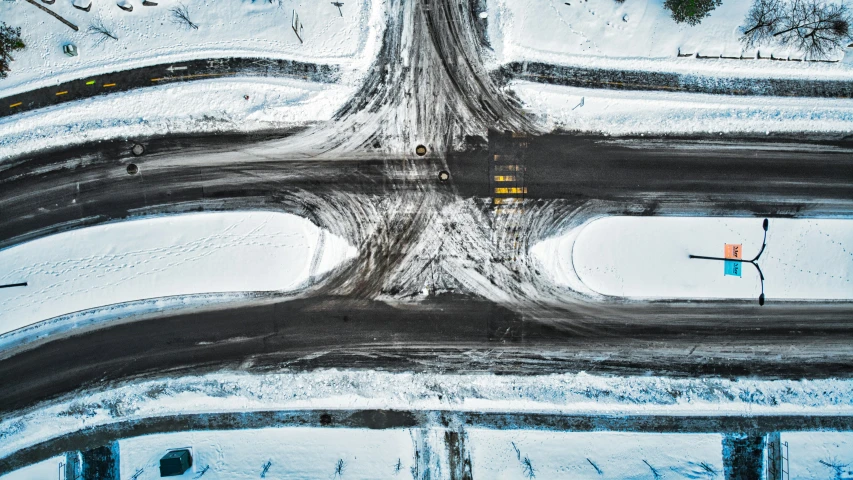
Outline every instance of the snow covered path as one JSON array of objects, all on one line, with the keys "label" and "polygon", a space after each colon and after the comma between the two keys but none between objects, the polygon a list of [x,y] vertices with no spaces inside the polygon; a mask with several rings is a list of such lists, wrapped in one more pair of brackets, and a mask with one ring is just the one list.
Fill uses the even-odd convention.
[{"label": "snow covered path", "polygon": [[[724,244],[742,244],[742,258],[751,259],[758,254],[763,239],[762,220],[758,218],[638,217],[607,217],[592,221],[575,232],[549,240],[534,247],[534,252],[558,284],[577,286],[579,280],[586,287],[599,294],[632,298],[757,298],[761,290],[757,269],[746,263],[742,264],[742,276],[724,275],[724,262],[689,258],[688,254],[724,257]],[[766,248],[758,262],[765,276],[765,294],[770,299],[853,299],[853,222],[845,220],[770,219]]]},{"label": "snow covered path", "polygon": [[231,212],[178,215],[135,220],[79,229],[42,238],[0,251],[0,284],[27,282],[28,286],[0,289],[0,335],[56,316],[107,305],[168,296],[230,292],[271,291],[289,291],[305,286],[312,276],[326,272],[355,255],[355,250],[342,239],[320,229],[306,219],[289,214],[266,212]]}]

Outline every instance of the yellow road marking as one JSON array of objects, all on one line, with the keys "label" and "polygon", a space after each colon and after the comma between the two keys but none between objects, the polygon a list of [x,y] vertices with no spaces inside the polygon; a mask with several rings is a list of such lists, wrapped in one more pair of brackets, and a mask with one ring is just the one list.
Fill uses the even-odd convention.
[{"label": "yellow road marking", "polygon": [[507,198],[493,198],[493,205],[509,205],[519,203],[523,203],[523,199],[516,197],[511,197]]},{"label": "yellow road marking", "polygon": [[58,92],[57,91],[56,96],[59,96],[64,95],[68,93],[68,91],[61,91],[63,92]]},{"label": "yellow road marking", "polygon": [[151,81],[156,82],[166,80],[166,81],[175,80],[179,80],[193,78],[204,77],[223,76],[236,75],[236,71],[232,73],[224,73],[202,74],[198,74],[190,75],[175,77],[168,77],[152,78]]},{"label": "yellow road marking", "polygon": [[503,176],[497,175],[495,176],[494,177],[494,181],[497,182],[512,182],[516,180],[515,176],[511,175]]},{"label": "yellow road marking", "polygon": [[10,108],[18,107],[18,106],[22,105],[22,102],[18,102],[14,104],[12,104],[11,103]]},{"label": "yellow road marking", "polygon": [[104,84],[103,87],[112,87],[117,85],[115,83],[111,83],[109,84]]},{"label": "yellow road marking", "polygon": [[86,85],[93,85],[97,82],[93,80],[89,81],[88,82],[87,80]]},{"label": "yellow road marking", "polygon": [[495,189],[495,194],[527,194],[527,187],[499,187]]},{"label": "yellow road marking", "polygon": [[495,154],[494,157],[494,161],[499,161],[499,160],[501,156],[502,155]]},{"label": "yellow road marking", "polygon": [[521,167],[517,165],[496,165],[495,167],[495,171],[500,171],[498,172],[507,171],[522,171]]}]

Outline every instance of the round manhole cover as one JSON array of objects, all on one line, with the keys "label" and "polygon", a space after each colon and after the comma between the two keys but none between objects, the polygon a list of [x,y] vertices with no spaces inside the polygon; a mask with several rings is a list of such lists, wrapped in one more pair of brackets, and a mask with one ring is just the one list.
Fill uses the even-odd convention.
[{"label": "round manhole cover", "polygon": [[418,145],[416,148],[416,154],[419,156],[424,156],[427,152],[427,148],[423,145]]},{"label": "round manhole cover", "polygon": [[136,175],[139,171],[139,167],[135,164],[132,163],[128,165],[126,169],[128,174],[132,175]]},{"label": "round manhole cover", "polygon": [[145,149],[143,145],[139,144],[134,144],[132,148],[132,151],[133,155],[138,156],[142,155],[145,151]]},{"label": "round manhole cover", "polygon": [[444,182],[448,181],[450,176],[449,172],[443,170],[439,172],[439,176],[438,177],[440,181]]}]

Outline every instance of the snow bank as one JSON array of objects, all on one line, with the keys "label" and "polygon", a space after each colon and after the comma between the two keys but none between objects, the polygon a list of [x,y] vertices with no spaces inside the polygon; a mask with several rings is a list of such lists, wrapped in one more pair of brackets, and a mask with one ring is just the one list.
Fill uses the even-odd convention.
[{"label": "snow bank", "polygon": [[355,250],[342,239],[320,229],[307,220],[290,214],[267,212],[230,212],[190,214],[142,219],[79,229],[42,238],[0,251],[0,284],[27,282],[29,286],[0,289],[0,333],[5,333],[60,315],[101,306],[156,297],[239,291],[290,291],[305,285],[312,276],[326,272],[355,255]]},{"label": "snow bank", "polygon": [[255,131],[304,125],[311,122],[326,121],[350,98],[355,89],[345,85],[315,83],[299,80],[256,77],[244,78],[231,77],[165,85],[86,99],[0,118],[0,161],[35,150],[121,137],[141,137],[174,133],[189,133],[213,131]]},{"label": "snow bank", "polygon": [[509,86],[522,101],[530,112],[534,113],[543,129],[555,130],[603,132],[616,135],[648,133],[741,132],[853,132],[853,99],[829,99],[749,96],[745,97],[687,93],[630,91],[593,89],[548,85],[514,80]]},{"label": "snow bank", "polygon": [[790,468],[790,478],[806,480],[821,480],[831,478],[846,479],[853,478],[853,432],[781,432],[781,442],[788,442],[788,450],[783,446],[782,453],[788,455]]},{"label": "snow bank", "polygon": [[778,415],[853,415],[853,381],[837,379],[819,380],[782,380],[683,378],[645,376],[615,377],[590,375],[584,373],[531,376],[418,373],[396,373],[369,371],[316,370],[302,373],[287,372],[258,374],[219,372],[198,376],[170,377],[142,382],[118,384],[99,392],[83,393],[38,406],[25,413],[6,415],[0,422],[0,458],[30,445],[87,427],[110,424],[119,421],[189,413],[310,409],[315,410],[338,409],[441,410],[479,412],[533,412],[587,415],[732,415],[745,416]]},{"label": "snow bank", "polygon": [[[615,69],[663,71],[711,75],[838,79],[850,79],[853,75],[853,65],[838,63],[779,62],[766,60],[705,60],[677,57],[678,52],[708,56],[736,56],[755,57],[756,49],[744,51],[740,42],[738,29],[751,6],[751,1],[725,1],[697,26],[679,25],[674,22],[660,0],[638,0],[621,3],[610,0],[582,0],[567,2],[560,0],[488,0],[488,34],[495,58],[493,67],[515,61],[537,61],[546,63]],[[762,56],[803,58],[799,52],[776,45],[760,48]],[[830,57],[834,60],[844,57],[844,51],[839,50]]]},{"label": "snow bank", "polygon": [[[757,270],[751,265],[742,263],[742,277],[724,276],[724,262],[688,258],[689,254],[723,257],[725,243],[742,244],[744,259],[751,259],[758,254],[763,239],[762,218],[635,217],[608,217],[592,221],[582,227],[573,244],[551,242],[544,248],[534,248],[534,253],[555,282],[571,287],[576,274],[587,287],[600,294],[636,298],[758,298],[760,286]],[[758,262],[765,276],[765,294],[772,299],[853,299],[853,222],[845,220],[770,219],[767,246]]]},{"label": "snow bank", "polygon": [[[198,30],[175,24],[170,9],[181,4],[180,0],[158,0],[158,6],[146,7],[136,0],[132,12],[124,12],[112,1],[94,1],[90,13],[74,9],[71,0],[60,0],[49,7],[81,28],[77,33],[27,2],[0,2],[0,18],[9,25],[21,27],[26,49],[16,53],[8,78],[0,81],[0,97],[83,77],[143,66],[205,58],[240,57],[262,57],[341,65],[345,83],[356,84],[369,67],[378,52],[384,27],[385,2],[381,0],[354,0],[343,2],[342,13],[332,3],[311,0],[257,1],[238,0],[222,1],[209,0],[186,2],[192,21],[198,25]],[[96,46],[97,37],[87,33],[88,26],[99,18],[112,30],[118,41],[108,39]],[[66,57],[60,48],[68,42],[78,45],[80,53],[77,57]],[[294,12],[299,15],[301,42],[291,27]]]},{"label": "snow bank", "polygon": [[534,477],[525,474],[524,458],[528,459],[536,479],[568,478],[580,480],[617,480],[654,478],[650,466],[663,473],[665,479],[671,472],[678,478],[712,478],[723,474],[722,434],[651,434],[604,432],[584,433],[470,429],[467,431],[470,448],[473,478],[526,480]]},{"label": "snow bank", "polygon": [[[262,472],[266,463],[270,462],[266,478],[314,478],[379,479],[407,475],[415,457],[411,435],[408,430],[388,430],[305,428],[275,428],[227,431],[196,431],[142,436],[119,441],[121,478],[128,479],[141,469],[137,480],[159,479],[159,460],[170,448],[192,447],[193,465],[183,476],[169,477],[176,479],[196,479],[203,470],[203,478],[210,480],[230,480],[257,479]],[[342,475],[334,475],[339,460],[343,461]]]}]

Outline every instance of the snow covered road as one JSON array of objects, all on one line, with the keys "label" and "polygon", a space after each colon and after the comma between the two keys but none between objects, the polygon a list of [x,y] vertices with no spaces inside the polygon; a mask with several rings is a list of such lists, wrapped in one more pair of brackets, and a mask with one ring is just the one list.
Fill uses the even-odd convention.
[{"label": "snow covered road", "polygon": [[286,213],[252,212],[208,213],[149,218],[79,229],[46,237],[0,251],[0,284],[26,282],[27,286],[0,290],[0,335],[50,318],[98,307],[160,297],[229,292],[290,291],[306,286],[313,277],[325,273],[354,256],[355,252],[344,240],[320,229],[307,220]]}]

